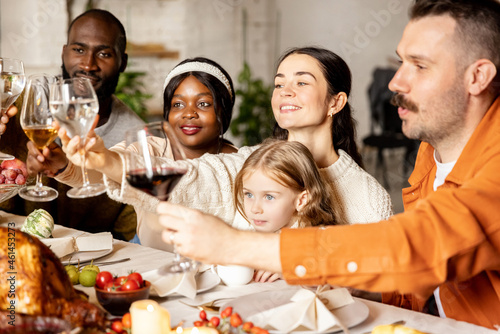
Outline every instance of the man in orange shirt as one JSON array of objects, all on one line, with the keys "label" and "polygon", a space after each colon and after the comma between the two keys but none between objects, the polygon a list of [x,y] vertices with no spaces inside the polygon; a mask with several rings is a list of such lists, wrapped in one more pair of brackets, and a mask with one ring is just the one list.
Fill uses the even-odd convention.
[{"label": "man in orange shirt", "polygon": [[285,279],[292,284],[321,284],[326,283],[382,292],[384,301],[421,310],[428,299],[434,295],[439,315],[492,328],[500,323],[500,106],[498,78],[500,66],[500,3],[494,0],[417,0],[411,10],[411,18],[396,49],[402,65],[388,86],[394,93],[405,136],[422,141],[414,171],[409,179],[411,186],[402,192],[406,211],[380,223],[292,230],[287,228],[280,235],[235,231],[215,217],[165,202],[158,206],[161,222],[166,228],[163,238],[167,243],[175,243],[182,254],[203,262],[247,265],[275,272],[282,272]]}]

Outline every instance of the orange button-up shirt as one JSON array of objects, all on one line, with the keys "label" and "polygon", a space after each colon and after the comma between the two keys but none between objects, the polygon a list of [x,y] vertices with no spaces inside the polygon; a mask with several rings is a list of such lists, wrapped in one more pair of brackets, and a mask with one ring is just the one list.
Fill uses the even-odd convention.
[{"label": "orange button-up shirt", "polygon": [[384,300],[401,306],[405,305],[420,310],[428,297],[439,285],[441,303],[447,317],[491,328],[500,324],[500,98],[497,98],[475,130],[444,184],[434,192],[433,187],[436,169],[433,156],[434,148],[424,142],[420,147],[414,171],[409,179],[411,186],[402,192],[406,211],[380,223],[295,230],[283,230],[280,238],[281,260],[284,277],[291,284],[329,284],[349,286],[364,290],[384,292]]}]

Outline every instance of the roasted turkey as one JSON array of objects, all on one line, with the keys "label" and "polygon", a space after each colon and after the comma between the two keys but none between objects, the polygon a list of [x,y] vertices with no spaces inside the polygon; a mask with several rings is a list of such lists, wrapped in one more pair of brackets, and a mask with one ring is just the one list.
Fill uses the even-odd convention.
[{"label": "roasted turkey", "polygon": [[[22,314],[50,316],[57,317],[70,322],[73,328],[82,327],[104,328],[106,320],[105,312],[82,297],[82,293],[74,289],[62,264],[52,251],[39,240],[19,230],[0,226],[0,307],[1,313],[0,318],[4,319],[14,312],[16,317],[22,316]],[[0,328],[8,322],[2,321]]]}]

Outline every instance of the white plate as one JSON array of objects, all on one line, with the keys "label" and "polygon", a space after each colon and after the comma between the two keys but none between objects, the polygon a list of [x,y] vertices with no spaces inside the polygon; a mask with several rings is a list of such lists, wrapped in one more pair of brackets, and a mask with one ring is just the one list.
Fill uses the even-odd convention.
[{"label": "white plate", "polygon": [[[239,313],[242,319],[247,319],[252,316],[257,314],[288,303],[293,295],[297,292],[297,288],[293,288],[295,289],[267,291],[244,296],[237,298],[221,306],[220,309],[224,309],[228,306],[232,306],[235,311]],[[345,327],[350,328],[359,324],[368,318],[369,314],[369,309],[364,303],[355,298],[354,303],[335,309],[331,311]],[[312,331],[293,331],[292,334],[306,334],[317,333]],[[320,332],[324,334],[338,332],[342,330],[341,328],[328,332]],[[269,329],[269,333],[281,333],[278,331]],[[255,325],[263,326],[254,320]]]},{"label": "white plate", "polygon": [[78,264],[78,260],[80,263],[98,259],[103,257],[112,253],[113,249],[105,249],[107,250],[91,251],[85,251],[73,253],[60,258],[60,261],[64,264],[62,265],[73,264]]}]

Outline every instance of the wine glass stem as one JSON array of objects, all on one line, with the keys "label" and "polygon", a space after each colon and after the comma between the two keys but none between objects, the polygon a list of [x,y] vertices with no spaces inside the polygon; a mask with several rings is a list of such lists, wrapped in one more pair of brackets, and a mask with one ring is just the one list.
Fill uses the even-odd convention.
[{"label": "wine glass stem", "polygon": [[36,180],[35,189],[36,192],[40,192],[41,191],[43,186],[42,181],[42,173],[40,172],[38,172],[36,176]]},{"label": "wine glass stem", "polygon": [[84,152],[85,153],[80,153],[81,157],[82,165],[81,165],[83,180],[83,187],[87,187],[89,185],[89,181],[87,171],[85,166],[86,164],[86,153]]},{"label": "wine glass stem", "polygon": [[181,262],[181,257],[177,250],[177,248],[174,242],[173,246],[174,258],[174,262],[179,263]]}]

